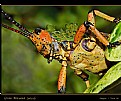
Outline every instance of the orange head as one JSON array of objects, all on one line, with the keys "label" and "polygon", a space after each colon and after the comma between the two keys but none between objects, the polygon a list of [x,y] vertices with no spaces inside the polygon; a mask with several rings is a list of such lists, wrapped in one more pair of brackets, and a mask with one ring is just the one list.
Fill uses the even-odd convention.
[{"label": "orange head", "polygon": [[4,24],[2,24],[3,27],[13,31],[22,35],[29,38],[33,43],[37,49],[37,51],[43,55],[44,56],[46,56],[50,54],[51,47],[52,39],[49,33],[45,30],[39,29],[41,28],[36,28],[33,33],[29,32],[30,31],[23,32],[16,29],[10,27]]},{"label": "orange head", "polygon": [[29,34],[28,38],[33,42],[36,47],[38,51],[39,52],[44,56],[48,55],[50,52],[51,47],[52,39],[49,33],[45,30],[38,28],[36,28],[32,34]]},{"label": "orange head", "polygon": [[13,24],[21,30],[19,30],[15,29],[4,24],[1,24],[2,26],[3,27],[10,30],[25,36],[26,37],[28,37],[35,45],[38,51],[39,52],[44,56],[48,55],[49,53],[50,55],[51,47],[52,39],[49,33],[45,30],[39,29],[41,28],[36,28],[33,33],[29,32],[26,28],[14,20],[10,15],[5,12],[6,11],[1,10],[1,12],[5,18]]}]

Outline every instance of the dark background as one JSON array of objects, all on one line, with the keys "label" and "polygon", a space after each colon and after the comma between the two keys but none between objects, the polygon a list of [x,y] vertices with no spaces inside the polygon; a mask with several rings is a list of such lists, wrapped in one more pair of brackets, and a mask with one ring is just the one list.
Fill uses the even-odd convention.
[{"label": "dark background", "polygon": [[[58,76],[61,66],[61,64],[57,61],[53,60],[53,62],[49,64],[48,64],[46,59],[38,53],[37,52],[33,44],[28,39],[23,36],[8,30],[4,28],[2,28],[1,40],[2,48],[2,82],[1,80],[2,86],[2,93],[57,93],[57,82]],[[117,17],[121,17],[121,6],[2,6],[2,9],[8,13],[17,21],[26,27],[28,30],[33,31],[36,27],[40,26],[42,27],[46,27],[46,25],[51,24],[57,26],[57,28],[61,28],[63,26],[68,23],[76,23],[80,25],[85,21],[87,20],[87,16],[88,12],[92,9],[97,9],[111,16]],[[75,75],[74,76],[73,70],[68,67],[67,70],[67,82],[66,93],[83,93],[83,92],[86,88],[84,81]],[[101,17],[96,17],[96,26],[99,31],[108,32],[106,33],[111,33],[115,25],[116,24],[112,23],[100,18]],[[113,89],[107,91],[102,93],[120,93],[121,91],[121,86],[118,85]],[[89,73],[91,82],[91,84],[94,84],[99,78],[98,76],[91,73]],[[2,22],[12,27],[16,28],[11,24],[3,18],[2,17]]]}]

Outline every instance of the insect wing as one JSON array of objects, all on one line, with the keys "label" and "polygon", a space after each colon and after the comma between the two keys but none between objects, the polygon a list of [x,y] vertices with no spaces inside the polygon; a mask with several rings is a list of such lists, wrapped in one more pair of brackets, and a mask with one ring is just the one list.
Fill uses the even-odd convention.
[{"label": "insect wing", "polygon": [[[114,48],[107,48],[105,52],[105,54],[106,58],[110,61],[121,61],[121,45],[118,46]],[[109,41],[112,43],[120,40],[121,42],[121,22],[119,23],[118,23],[111,34]]]}]

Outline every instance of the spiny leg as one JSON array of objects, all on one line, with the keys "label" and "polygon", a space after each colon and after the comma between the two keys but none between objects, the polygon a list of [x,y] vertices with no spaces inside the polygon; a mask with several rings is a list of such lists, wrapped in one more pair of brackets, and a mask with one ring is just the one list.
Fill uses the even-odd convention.
[{"label": "spiny leg", "polygon": [[[109,43],[107,40],[94,26],[93,24],[96,24],[93,22],[93,24],[91,22],[84,22],[84,24],[83,24],[79,27],[79,29],[77,30],[76,35],[74,36],[74,46],[73,47],[76,47],[80,41],[83,38],[83,36],[88,28],[89,29],[90,28],[92,33],[93,32],[97,37],[99,39],[99,41],[101,41],[106,46],[109,45]],[[93,20],[94,21],[94,20]]]},{"label": "spiny leg", "polygon": [[91,28],[89,29],[96,35],[100,42],[102,42],[105,46],[110,47],[116,47],[120,45],[121,45],[121,40],[119,41],[118,41],[111,43],[98,31],[95,27],[96,26],[93,26],[90,22],[86,22],[84,23],[87,28]]},{"label": "spiny leg", "polygon": [[117,18],[113,17],[101,12],[98,10],[92,10],[88,12],[88,22],[91,22],[93,25],[93,22],[95,27],[95,16],[98,16],[102,18],[115,23],[119,23],[121,20],[121,18]]},{"label": "spiny leg", "polygon": [[88,22],[84,22],[84,24],[87,28],[88,29],[92,30],[90,31],[94,33],[101,43],[102,42],[105,46],[109,45],[109,43],[107,39],[98,31],[92,23]]},{"label": "spiny leg", "polygon": [[111,36],[110,35],[109,33],[101,32],[100,32],[103,36],[104,37],[107,39]]},{"label": "spiny leg", "polygon": [[[103,18],[107,20],[112,22],[119,23],[121,20],[120,18],[117,18],[109,16],[108,15],[101,12],[97,10],[91,10],[90,12],[89,10],[88,17],[88,22],[90,22],[94,27],[95,25],[95,16],[98,16]],[[81,25],[77,31],[75,36],[74,37],[74,43],[75,43],[74,47],[76,47],[82,38],[86,31],[89,27],[90,26],[85,26],[85,23]],[[92,27],[93,31],[94,29],[94,35],[95,33],[97,37],[104,45],[108,46],[106,45],[109,45],[109,42],[102,36],[104,35],[101,35],[99,31],[95,30],[96,29]]]},{"label": "spiny leg", "polygon": [[92,10],[88,12],[88,22],[84,22],[84,25],[88,28],[86,29],[90,28],[92,32],[96,35],[100,42],[101,41],[105,46],[109,45],[109,43],[106,39],[95,27],[95,17],[96,15],[106,19],[106,18],[111,21],[112,21],[116,18],[112,17],[111,17],[97,10]]},{"label": "spiny leg", "polygon": [[91,87],[90,86],[90,83],[88,77],[89,79],[89,75],[83,71],[77,70],[75,70],[75,74],[80,77],[85,81],[87,88]]},{"label": "spiny leg", "polygon": [[58,81],[58,93],[65,93],[66,85],[66,75],[67,61],[65,57],[62,61],[62,65],[59,76]]},{"label": "spiny leg", "polygon": [[112,22],[119,23],[121,20],[118,18],[112,17],[105,14],[97,10],[93,10],[89,12],[88,15],[88,22],[84,22],[84,26],[85,25],[87,29],[89,29],[96,35],[100,42],[101,42],[106,46],[111,47],[115,47],[121,44],[121,42],[119,41],[113,43],[109,43],[107,39],[95,28],[95,15],[96,15],[105,19]]}]

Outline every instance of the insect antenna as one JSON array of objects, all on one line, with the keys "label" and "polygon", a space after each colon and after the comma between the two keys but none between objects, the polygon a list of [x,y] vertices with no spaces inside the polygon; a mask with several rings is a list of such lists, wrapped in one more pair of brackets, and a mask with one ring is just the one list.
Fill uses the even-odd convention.
[{"label": "insect antenna", "polygon": [[3,27],[12,31],[23,35],[27,37],[29,35],[27,35],[23,32],[13,28],[8,26],[5,24],[1,24],[2,26]]},{"label": "insect antenna", "polygon": [[[25,36],[29,36],[30,34],[33,34],[26,29],[24,26],[21,25],[22,25],[15,21],[12,17],[10,17],[10,15],[7,14],[5,11],[1,10],[1,12],[7,20],[9,20],[11,23],[18,27],[21,31],[18,31],[17,29],[12,28],[4,24],[2,24],[3,27],[8,29],[21,34]],[[21,31],[23,31],[23,33]],[[24,34],[23,34],[24,33]]]}]

